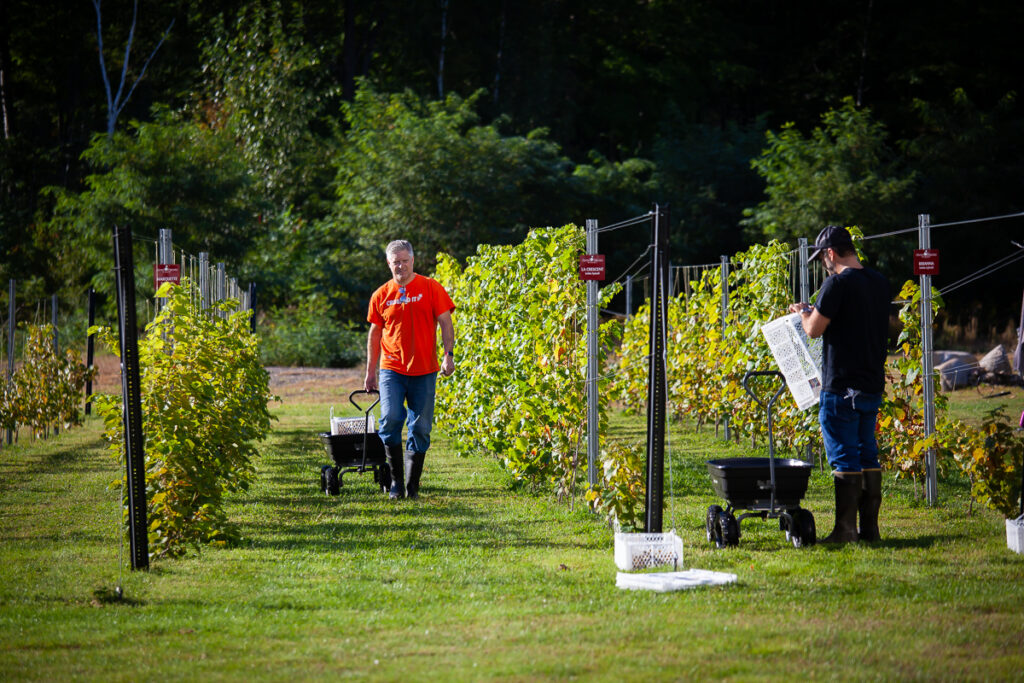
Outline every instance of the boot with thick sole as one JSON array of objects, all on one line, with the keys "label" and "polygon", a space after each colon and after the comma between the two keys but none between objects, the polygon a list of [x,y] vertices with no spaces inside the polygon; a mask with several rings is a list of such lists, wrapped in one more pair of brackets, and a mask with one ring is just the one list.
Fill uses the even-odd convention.
[{"label": "boot with thick sole", "polygon": [[857,518],[862,490],[862,472],[833,472],[835,489],[836,515],[835,527],[831,533],[819,542],[828,544],[856,542],[859,538],[857,530]]},{"label": "boot with thick sole", "polygon": [[419,485],[425,457],[425,453],[421,453],[407,450],[405,453],[405,465],[406,493],[408,498],[414,499],[418,497]]},{"label": "boot with thick sole", "polygon": [[401,445],[393,445],[385,444],[386,459],[390,470],[391,478],[391,486],[389,492],[389,498],[393,500],[403,498],[406,493],[404,482],[404,475],[403,450]]},{"label": "boot with thick sole", "polygon": [[859,537],[861,541],[871,542],[880,541],[880,534],[878,524],[878,516],[882,497],[881,490],[881,484],[882,474],[880,469],[870,469],[863,472],[862,492],[859,504]]}]

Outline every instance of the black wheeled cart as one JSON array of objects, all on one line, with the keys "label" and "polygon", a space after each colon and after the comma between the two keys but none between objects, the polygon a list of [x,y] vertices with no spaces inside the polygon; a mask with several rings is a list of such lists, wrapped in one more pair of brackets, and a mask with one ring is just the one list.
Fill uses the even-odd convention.
[{"label": "black wheeled cart", "polygon": [[[779,371],[751,372],[745,374],[742,382],[745,390],[760,406],[766,409],[769,438],[769,457],[727,458],[707,461],[706,465],[716,493],[726,501],[728,506],[712,505],[707,509],[706,522],[707,539],[721,548],[738,545],[740,534],[740,522],[746,518],[778,519],[780,528],[796,548],[816,543],[816,532],[813,513],[800,507],[800,501],[805,494],[813,464],[797,459],[775,459],[774,451],[772,407],[786,386],[784,376]],[[750,385],[750,380],[755,377],[776,377],[781,382],[774,394],[766,401],[757,395]],[[748,511],[736,516],[738,510]]]},{"label": "black wheeled cart", "polygon": [[[391,476],[390,469],[386,461],[384,445],[373,427],[372,410],[379,402],[379,393],[357,390],[350,394],[349,399],[356,409],[363,413],[363,417],[332,420],[332,430],[340,433],[321,432],[319,436],[334,464],[321,466],[320,483],[321,491],[329,495],[339,495],[344,474],[352,472],[363,473],[372,470],[375,483],[385,492],[389,490],[391,485]],[[365,411],[353,398],[358,394],[377,394],[377,399]]]}]

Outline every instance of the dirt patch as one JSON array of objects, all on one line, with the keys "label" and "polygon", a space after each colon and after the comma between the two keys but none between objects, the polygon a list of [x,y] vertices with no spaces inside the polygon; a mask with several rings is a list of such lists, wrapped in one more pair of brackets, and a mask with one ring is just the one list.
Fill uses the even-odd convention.
[{"label": "dirt patch", "polygon": [[[270,390],[284,400],[292,400],[317,402],[334,400],[362,387],[364,368],[325,368],[273,367],[266,368],[270,376]],[[94,365],[97,369],[97,375],[93,384],[93,391],[100,393],[115,393],[121,391],[120,359],[114,356],[105,354],[94,358]]]},{"label": "dirt patch", "polygon": [[362,389],[364,376],[364,368],[322,368],[268,367],[271,391],[285,400],[327,401],[335,399],[339,396],[345,396],[358,389]]}]

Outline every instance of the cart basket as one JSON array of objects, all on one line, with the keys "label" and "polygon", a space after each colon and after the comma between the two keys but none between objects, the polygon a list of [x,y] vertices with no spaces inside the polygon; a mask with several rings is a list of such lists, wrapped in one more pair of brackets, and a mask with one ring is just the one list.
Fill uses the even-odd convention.
[{"label": "cart basket", "polygon": [[[771,478],[769,458],[762,457],[710,459],[706,464],[716,494],[723,498],[734,508],[752,510],[771,509]],[[797,459],[784,459],[776,458],[774,463],[775,477],[775,505],[779,508],[791,509],[799,507],[800,501],[806,492],[813,464]]]}]

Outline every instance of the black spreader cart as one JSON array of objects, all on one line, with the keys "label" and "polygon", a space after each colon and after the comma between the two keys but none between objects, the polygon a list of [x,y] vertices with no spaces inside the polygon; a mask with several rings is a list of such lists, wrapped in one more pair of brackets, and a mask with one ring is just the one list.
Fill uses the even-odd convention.
[{"label": "black spreader cart", "polygon": [[[375,482],[385,493],[391,487],[391,476],[390,469],[386,462],[384,445],[373,427],[371,412],[379,402],[379,393],[357,390],[350,394],[349,399],[356,409],[363,413],[363,417],[349,418],[335,421],[338,433],[321,432],[319,436],[334,464],[321,466],[320,479],[321,491],[329,495],[339,495],[344,474],[352,472],[362,473],[372,470]],[[377,398],[365,411],[353,398],[358,394],[376,394]],[[332,432],[336,428],[332,424]]]},{"label": "black spreader cart", "polygon": [[[727,502],[726,508],[714,504],[708,508],[706,518],[707,539],[721,548],[738,545],[740,534],[740,522],[746,518],[778,519],[780,528],[795,548],[812,545],[816,542],[816,532],[813,514],[799,505],[806,491],[813,464],[797,459],[776,459],[774,453],[772,407],[786,386],[784,376],[778,371],[756,372],[752,371],[745,374],[742,381],[745,390],[762,407],[766,409],[769,438],[769,457],[729,458],[709,460],[706,464],[715,492]],[[751,379],[756,377],[776,377],[780,383],[774,394],[765,402],[750,386]],[[747,511],[737,516],[738,509]]]}]

